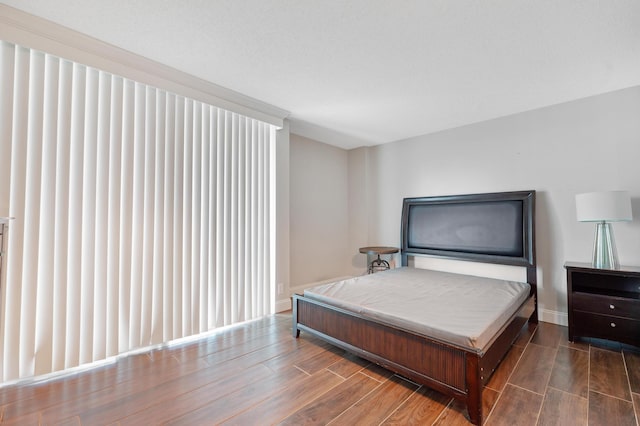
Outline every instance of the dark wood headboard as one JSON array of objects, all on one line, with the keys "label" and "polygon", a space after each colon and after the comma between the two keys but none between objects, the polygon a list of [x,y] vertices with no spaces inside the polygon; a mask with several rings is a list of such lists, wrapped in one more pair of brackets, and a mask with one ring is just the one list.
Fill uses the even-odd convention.
[{"label": "dark wood headboard", "polygon": [[403,200],[401,257],[403,266],[408,266],[408,255],[424,255],[435,257],[487,263],[521,266],[527,268],[527,281],[532,287],[532,293],[536,295],[535,216],[535,190],[522,191],[409,198]]}]

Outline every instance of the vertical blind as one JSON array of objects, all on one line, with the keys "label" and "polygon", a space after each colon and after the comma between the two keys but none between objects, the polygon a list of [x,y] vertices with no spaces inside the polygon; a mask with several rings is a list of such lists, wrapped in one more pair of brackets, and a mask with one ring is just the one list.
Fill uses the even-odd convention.
[{"label": "vertical blind", "polygon": [[48,373],[106,358],[110,356],[272,313],[274,304],[273,231],[273,163],[275,132],[274,126],[86,66],[6,42],[0,43],[0,185],[8,189],[0,190],[0,206],[8,206],[8,216],[14,216],[9,233],[0,308],[0,380],[4,381]]}]

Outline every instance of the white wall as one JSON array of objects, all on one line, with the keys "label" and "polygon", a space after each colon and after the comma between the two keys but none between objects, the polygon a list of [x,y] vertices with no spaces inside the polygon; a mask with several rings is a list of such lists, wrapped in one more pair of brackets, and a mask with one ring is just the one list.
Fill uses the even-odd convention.
[{"label": "white wall", "polygon": [[348,255],[349,265],[345,273],[351,275],[361,275],[367,271],[367,265],[370,260],[367,256],[359,253],[358,248],[378,244],[370,240],[370,219],[371,213],[369,209],[372,194],[375,190],[372,186],[369,167],[370,149],[363,147],[348,151],[349,199],[348,209],[349,217],[349,250]]},{"label": "white wall", "polygon": [[400,245],[401,204],[404,197],[490,192],[533,189],[537,191],[536,226],[540,317],[545,321],[566,324],[566,278],[563,264],[567,261],[590,261],[595,225],[575,221],[575,193],[622,188],[631,192],[635,221],[613,224],[621,264],[640,265],[640,86],[624,90],[379,146],[345,151],[293,135],[291,141],[291,285],[300,285],[331,278],[362,273],[367,259],[357,251],[363,245]]},{"label": "white wall", "polygon": [[[566,322],[566,280],[563,265],[565,261],[590,261],[594,229],[594,224],[576,222],[574,195],[581,192],[614,189],[630,190],[635,220],[629,223],[615,223],[614,230],[621,264],[640,265],[640,86],[603,95],[432,134],[370,148],[364,165],[359,163],[359,169],[365,171],[370,182],[367,203],[369,244],[400,245],[400,220],[402,198],[407,197],[533,189],[537,191],[537,250],[539,270],[539,305],[542,320],[561,323]],[[350,226],[359,226],[352,217]],[[358,244],[350,242],[352,252]]]},{"label": "white wall", "polygon": [[344,276],[348,269],[349,258],[348,249],[349,216],[348,211],[348,151],[292,134],[290,138],[290,285],[292,289],[311,283],[333,278]]},{"label": "white wall", "polygon": [[276,132],[275,164],[276,218],[275,245],[276,249],[275,264],[276,298],[276,312],[287,310],[291,308],[289,287],[290,277],[290,207],[290,140],[289,121],[284,119],[283,128]]}]

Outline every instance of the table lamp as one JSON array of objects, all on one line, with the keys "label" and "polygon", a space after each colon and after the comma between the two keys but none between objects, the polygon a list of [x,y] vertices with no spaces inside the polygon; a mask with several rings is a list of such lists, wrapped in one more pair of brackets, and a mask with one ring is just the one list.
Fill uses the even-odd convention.
[{"label": "table lamp", "polygon": [[596,228],[595,239],[593,249],[593,256],[592,265],[594,268],[607,269],[617,269],[619,266],[611,222],[632,220],[631,200],[627,191],[606,191],[602,192],[595,192],[576,194],[576,206],[577,220],[581,222],[596,222]]}]

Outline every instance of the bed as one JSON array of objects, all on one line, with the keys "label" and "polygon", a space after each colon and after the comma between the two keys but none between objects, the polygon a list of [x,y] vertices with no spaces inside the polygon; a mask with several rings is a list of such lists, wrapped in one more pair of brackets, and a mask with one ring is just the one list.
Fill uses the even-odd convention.
[{"label": "bed", "polygon": [[[537,292],[534,231],[535,191],[509,192],[413,198],[403,199],[401,234],[401,268],[321,286],[293,296],[293,336],[299,337],[301,331],[309,333],[416,382],[427,386],[465,402],[471,423],[482,424],[482,392],[484,386],[527,322],[537,322]],[[479,277],[433,271],[418,272],[409,262],[420,256],[425,256],[522,267],[526,283],[490,279],[492,287]],[[491,325],[469,330],[470,320],[462,314],[469,310],[486,311],[492,316]],[[487,303],[503,293],[519,294],[511,303]],[[464,293],[471,293],[471,307],[456,305]],[[434,282],[438,287],[423,293],[421,287]],[[438,306],[450,306],[452,309],[438,310]],[[491,296],[482,300],[482,294]]]}]

